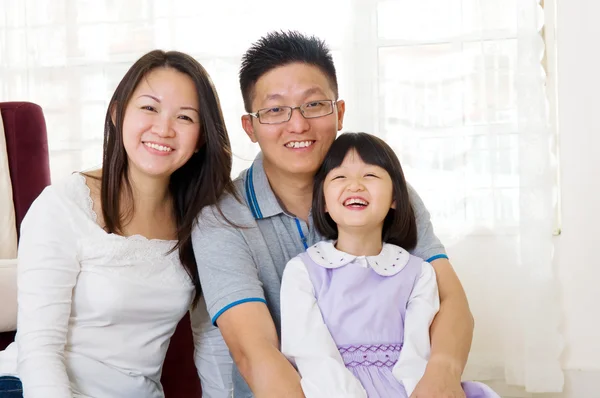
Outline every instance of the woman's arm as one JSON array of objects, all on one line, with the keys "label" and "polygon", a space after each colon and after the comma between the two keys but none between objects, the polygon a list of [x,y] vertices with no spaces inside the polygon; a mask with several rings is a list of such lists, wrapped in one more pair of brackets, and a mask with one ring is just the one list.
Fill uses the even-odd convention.
[{"label": "woman's arm", "polygon": [[18,254],[17,280],[18,284],[18,319],[16,340],[18,345],[18,372],[24,388],[24,396],[31,398],[66,398],[72,396],[70,385],[64,361],[64,351],[67,338],[71,308],[72,294],[80,268],[76,255],[74,232],[70,223],[69,209],[53,187],[47,187],[33,203],[22,223]]},{"label": "woman's arm", "polygon": [[287,264],[283,275],[281,292],[282,346],[281,351],[290,361],[296,365],[301,377],[301,384],[306,398],[318,398],[322,397],[335,398],[367,398],[366,393],[359,381],[345,366],[337,347],[324,322],[315,297],[314,289],[304,263],[297,256]]},{"label": "woman's arm", "polygon": [[417,384],[424,374],[431,353],[429,334],[430,325],[439,308],[439,299],[435,273],[430,263],[424,262],[420,275],[414,287],[408,302],[405,316],[403,345],[398,361],[394,366],[392,371],[395,378],[403,383],[408,395],[412,394]]},{"label": "woman's arm", "polygon": [[206,398],[228,398],[232,396],[233,387],[232,384],[232,370],[233,362],[228,349],[218,328],[213,325],[206,308],[204,297],[201,297],[196,307],[190,311],[191,321],[195,348],[194,359],[202,387],[202,396]]}]

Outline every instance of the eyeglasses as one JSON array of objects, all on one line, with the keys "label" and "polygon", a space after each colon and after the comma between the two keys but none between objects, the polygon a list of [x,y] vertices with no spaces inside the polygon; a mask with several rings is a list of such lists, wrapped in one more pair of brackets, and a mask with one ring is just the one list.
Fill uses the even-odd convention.
[{"label": "eyeglasses", "polygon": [[248,113],[248,115],[257,118],[261,124],[277,124],[284,123],[290,120],[294,109],[299,109],[303,117],[307,119],[318,118],[332,114],[337,102],[332,100],[319,100],[305,103],[297,107],[281,106],[261,109],[254,113]]}]

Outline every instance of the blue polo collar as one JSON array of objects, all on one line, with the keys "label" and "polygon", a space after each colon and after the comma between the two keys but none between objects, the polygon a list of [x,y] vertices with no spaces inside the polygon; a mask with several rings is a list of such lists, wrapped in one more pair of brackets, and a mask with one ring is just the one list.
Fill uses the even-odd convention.
[{"label": "blue polo collar", "polygon": [[262,219],[271,217],[280,214],[284,212],[270,185],[264,169],[262,153],[259,153],[250,168],[246,170],[245,181],[244,181],[246,201],[255,219]]}]

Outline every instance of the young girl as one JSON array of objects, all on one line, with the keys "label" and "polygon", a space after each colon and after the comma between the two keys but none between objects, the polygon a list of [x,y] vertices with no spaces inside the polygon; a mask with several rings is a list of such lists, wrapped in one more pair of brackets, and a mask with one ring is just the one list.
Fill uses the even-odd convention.
[{"label": "young girl", "polygon": [[[327,240],[318,243],[290,261],[284,271],[281,291],[282,337],[282,351],[297,367],[302,379],[302,387],[307,398],[361,397],[376,398],[408,398],[424,373],[430,352],[429,327],[440,306],[435,274],[432,265],[408,253],[416,244],[416,224],[401,166],[392,149],[381,139],[365,133],[344,133],[334,142],[315,178],[313,206],[315,226]],[[465,382],[463,388],[468,398],[494,398],[499,396],[483,383]]]},{"label": "young girl", "polygon": [[211,326],[201,294],[197,266],[191,244],[192,226],[203,207],[215,204],[220,195],[232,191],[230,146],[217,94],[209,76],[201,65],[188,54],[155,50],[145,55],[133,64],[116,89],[106,113],[103,161],[102,168],[85,173],[76,173],[46,188],[33,203],[22,224],[18,255],[18,329],[15,343],[0,353],[0,368],[7,370],[0,377],[0,397],[55,398],[79,397],[146,398],[164,398],[160,381],[163,363],[170,339],[178,323],[190,308],[197,305],[201,317],[192,320],[195,327],[196,363],[202,380],[203,397],[231,397],[231,360],[218,330]]}]

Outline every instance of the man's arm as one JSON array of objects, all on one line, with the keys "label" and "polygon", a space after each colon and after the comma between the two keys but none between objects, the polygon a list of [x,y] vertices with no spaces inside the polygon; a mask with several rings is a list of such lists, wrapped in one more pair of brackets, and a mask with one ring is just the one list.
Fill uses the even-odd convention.
[{"label": "man's arm", "polygon": [[290,363],[279,350],[279,344],[274,322],[265,304],[258,302],[248,302],[231,308],[218,317],[217,323],[230,350],[233,358],[240,372],[250,387],[256,398],[303,398],[299,375]]},{"label": "man's arm", "polygon": [[227,219],[243,229],[234,227],[226,222],[215,209],[208,208],[203,211],[192,233],[192,241],[207,309],[213,323],[217,324],[238,368],[254,394],[258,398],[303,398],[299,375],[279,350],[279,343],[273,320],[267,307],[263,289],[249,244],[242,233],[245,228],[257,228],[254,219],[247,207],[231,198],[225,198],[221,203],[221,207]]},{"label": "man's arm", "polygon": [[430,328],[432,351],[425,373],[410,398],[433,398],[444,397],[461,398],[465,396],[460,384],[461,378],[468,356],[472,340],[474,323],[473,319],[464,290],[446,255],[444,247],[436,236],[434,232],[429,213],[420,197],[409,184],[409,196],[417,219],[418,241],[417,246],[412,253],[431,263],[435,271],[440,295],[440,309]]},{"label": "man's arm", "polygon": [[441,366],[446,368],[460,380],[461,376],[467,361],[473,336],[474,322],[464,290],[448,259],[440,258],[431,262],[436,274],[440,297],[440,310],[434,319],[430,330],[432,345],[432,354],[429,362],[430,366]]}]

